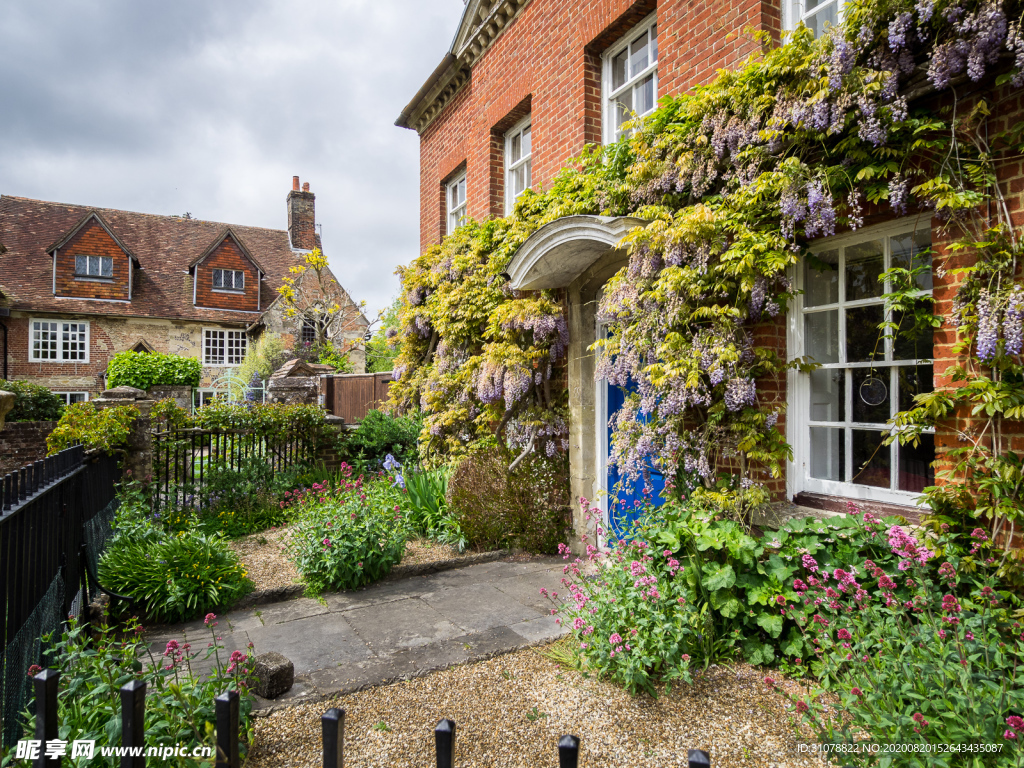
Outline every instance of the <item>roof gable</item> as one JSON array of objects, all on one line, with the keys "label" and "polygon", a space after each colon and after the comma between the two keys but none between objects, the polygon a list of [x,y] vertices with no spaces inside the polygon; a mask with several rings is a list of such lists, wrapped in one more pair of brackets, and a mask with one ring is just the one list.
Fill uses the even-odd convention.
[{"label": "roof gable", "polygon": [[51,254],[56,250],[63,247],[91,221],[95,221],[127,256],[132,259],[136,266],[140,266],[139,260],[112,230],[100,214],[93,209],[87,214],[63,236],[52,245],[45,249],[47,253]]},{"label": "roof gable", "polygon": [[266,270],[264,269],[230,226],[221,232],[207,248],[196,258],[188,265],[190,271],[205,260],[221,246],[225,240],[230,239],[236,244],[242,253],[256,268],[262,274],[266,274]]}]

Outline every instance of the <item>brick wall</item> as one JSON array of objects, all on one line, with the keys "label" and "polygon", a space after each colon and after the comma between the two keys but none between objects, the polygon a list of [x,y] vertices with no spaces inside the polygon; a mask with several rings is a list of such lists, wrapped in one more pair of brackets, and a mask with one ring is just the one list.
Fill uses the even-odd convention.
[{"label": "brick wall", "polygon": [[[71,240],[58,250],[56,270],[56,295],[122,301],[129,301],[129,258],[108,233],[93,219],[73,236]],[[75,276],[76,255],[111,257],[113,269],[112,279]]]},{"label": "brick wall", "polygon": [[45,442],[46,438],[56,426],[57,422],[53,421],[41,422],[7,422],[0,432],[0,477],[45,457],[47,451]]},{"label": "brick wall", "polygon": [[[532,173],[535,186],[547,187],[560,169],[587,144],[601,141],[601,54],[655,8],[654,0],[532,0],[473,67],[471,79],[423,133],[420,146],[421,250],[439,242],[444,233],[445,203],[442,184],[464,165],[467,169],[468,215],[478,219],[504,214],[504,133],[528,108],[532,118]],[[659,28],[659,95],[678,94],[695,84],[711,80],[716,69],[734,65],[759,48],[747,28],[779,33],[779,14],[775,3],[755,0],[685,2],[681,0],[661,0],[656,9]]]},{"label": "brick wall", "polygon": [[[246,257],[232,237],[228,236],[196,267],[196,305],[202,307],[250,311],[258,311],[260,307],[259,274],[252,262]],[[241,270],[244,274],[244,288],[242,292],[227,291],[213,288],[213,274],[215,269],[232,270]]]}]

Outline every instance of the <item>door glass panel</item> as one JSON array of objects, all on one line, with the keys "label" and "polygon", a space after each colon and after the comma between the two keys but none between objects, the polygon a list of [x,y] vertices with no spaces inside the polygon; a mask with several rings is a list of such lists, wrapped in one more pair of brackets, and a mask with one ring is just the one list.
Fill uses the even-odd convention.
[{"label": "door glass panel", "polygon": [[[893,321],[898,327],[893,339],[893,360],[928,360],[933,358],[933,343],[934,329],[928,324],[916,329],[914,315],[893,311]],[[918,311],[930,315],[934,307],[930,301],[918,301],[917,306]]]},{"label": "door glass panel", "polygon": [[845,297],[846,301],[852,301],[883,296],[884,283],[877,278],[884,272],[883,240],[872,240],[866,242],[846,247],[845,252],[846,267],[845,272],[846,284]]},{"label": "door glass panel", "polygon": [[887,488],[891,487],[891,452],[888,446],[883,445],[883,433],[874,431],[858,430],[852,430],[852,439],[853,483],[876,487]]},{"label": "door glass panel", "polygon": [[839,353],[838,310],[827,311],[805,314],[805,354],[816,362],[822,364],[835,363],[839,362]]},{"label": "door glass panel", "polygon": [[817,479],[839,481],[845,481],[845,430],[821,427],[810,427],[811,450],[810,455],[810,476]]},{"label": "door glass panel", "polygon": [[925,433],[920,435],[920,444],[916,447],[909,444],[899,446],[898,451],[899,470],[898,475],[898,488],[905,491],[922,492],[924,488],[935,484],[934,469],[931,465],[935,458],[934,434]]},{"label": "door glass panel", "polygon": [[846,375],[843,369],[819,369],[811,372],[811,393],[810,412],[809,416],[811,421],[845,421],[845,387]]},{"label": "door glass panel", "polygon": [[846,309],[846,320],[847,362],[868,362],[876,360],[884,360],[884,343],[882,332],[878,327],[882,322],[884,315],[883,305],[879,304]]},{"label": "door glass panel", "polygon": [[[891,255],[891,266],[910,270],[920,267],[928,267],[915,277],[915,287],[920,290],[929,290],[933,289],[931,242],[930,230],[924,229],[913,233],[892,237],[890,241]],[[894,285],[893,290],[903,287]]]},{"label": "door glass panel", "polygon": [[839,297],[839,274],[838,270],[839,258],[838,250],[832,250],[821,253],[809,255],[805,261],[805,306],[812,307],[836,303]]},{"label": "door glass panel", "polygon": [[862,423],[877,423],[884,424],[890,417],[890,374],[888,368],[876,369],[868,369],[861,368],[852,370],[852,421]]}]

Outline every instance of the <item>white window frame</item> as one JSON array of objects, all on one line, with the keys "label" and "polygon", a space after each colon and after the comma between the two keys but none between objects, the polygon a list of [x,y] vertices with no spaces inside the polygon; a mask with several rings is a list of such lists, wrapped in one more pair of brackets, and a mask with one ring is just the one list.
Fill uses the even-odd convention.
[{"label": "white window frame", "polygon": [[[809,419],[811,404],[811,374],[791,369],[787,375],[788,398],[787,421],[787,440],[794,449],[794,458],[787,466],[787,495],[791,498],[798,493],[807,492],[853,499],[912,506],[922,493],[894,488],[898,480],[898,441],[887,447],[890,452],[890,488],[882,488],[842,481],[827,480],[810,477],[811,457],[810,430],[812,426],[874,430],[879,428],[877,424],[852,422],[852,386],[845,386],[845,420],[841,422],[820,422]],[[787,327],[787,342],[790,359],[805,356],[804,318],[809,312],[837,310],[840,362],[846,358],[846,321],[844,308],[877,304],[877,299],[845,300],[845,268],[838,269],[838,302],[805,309],[805,268],[803,259],[789,274],[799,292],[790,303]],[[884,271],[891,267],[890,238],[910,234],[929,227],[929,219],[906,219],[861,229],[854,232],[814,242],[810,249],[813,254],[850,246],[870,240],[884,239]],[[883,366],[890,369],[888,392],[891,415],[899,410],[895,378],[899,367],[933,365],[933,360],[892,360],[891,342],[886,341],[884,359],[874,362],[842,362],[821,366],[826,369],[850,370]],[[853,457],[848,434],[843,434],[846,441],[844,474],[851,476]],[[932,289],[917,292],[917,296],[931,296]],[[885,285],[883,297],[891,286]],[[934,428],[924,432],[934,433]]]},{"label": "white window frame", "polygon": [[[445,184],[446,206],[446,234],[451,234],[456,228],[462,224],[465,218],[468,204],[467,191],[467,172],[463,171]],[[461,199],[457,205],[453,206],[453,192],[458,196],[461,192]]]},{"label": "white window frame", "polygon": [[[533,142],[532,115],[527,115],[508,131],[505,136],[505,150],[504,154],[505,176],[505,215],[511,214],[516,198],[532,186],[532,146]],[[512,143],[516,136],[520,137],[520,146],[522,146],[522,136],[528,130],[530,134],[530,151],[521,154],[520,159],[510,163]],[[523,189],[518,194],[512,195],[512,182],[513,174],[521,168],[525,168],[526,182]]]},{"label": "white window frame", "polygon": [[[236,293],[244,293],[245,279],[245,272],[241,270],[214,268],[213,271],[212,281],[213,291],[217,292]],[[228,274],[232,275],[232,287],[228,288],[223,285],[223,277]],[[217,286],[217,273],[221,273],[221,285]],[[240,280],[241,285],[238,284]]]},{"label": "white window frame", "polygon": [[807,20],[822,10],[825,6],[833,4],[837,6],[837,25],[842,23],[844,18],[844,0],[823,0],[808,11],[806,0],[786,0],[783,4],[783,31],[793,31],[802,20],[806,24]]},{"label": "white window frame", "polygon": [[[236,367],[241,364],[247,350],[247,338],[245,330],[233,330],[214,328],[203,328],[203,335],[202,358],[204,366],[217,367]],[[211,350],[216,350],[216,354],[211,354]],[[239,345],[241,349],[240,356],[238,352]]]},{"label": "white window frame", "polygon": [[229,392],[224,389],[202,388],[194,390],[193,396],[193,409],[205,406],[219,398],[227,399]]},{"label": "white window frame", "polygon": [[[76,279],[85,280],[94,280],[111,281],[114,279],[113,272],[113,257],[88,254],[76,254],[74,257],[74,275]],[[79,259],[86,259],[86,269],[84,273],[78,270]],[[91,272],[91,261],[96,258],[99,272],[95,274]],[[103,269],[104,263],[109,263],[110,269],[110,275],[103,275]]]},{"label": "white window frame", "polygon": [[89,402],[89,392],[83,391],[52,391],[53,394],[61,398],[66,406],[71,404],[71,396],[82,395],[82,399],[74,402]]},{"label": "white window frame", "polygon": [[[30,318],[29,323],[29,362],[86,364],[90,363],[90,321],[51,319],[53,318]],[[55,355],[52,357],[39,355],[40,349],[37,342],[44,342]],[[71,356],[69,346],[73,343],[79,345],[78,357]],[[36,326],[44,323],[57,326],[53,328],[40,328]],[[43,338],[36,334],[55,334],[54,338]],[[69,338],[70,334],[78,334],[78,338]]]},{"label": "white window frame", "polygon": [[[603,53],[602,80],[602,122],[605,145],[613,143],[626,132],[617,130],[615,123],[616,113],[613,100],[627,91],[634,89],[650,75],[653,75],[653,96],[651,109],[644,112],[640,117],[652,113],[657,107],[658,95],[658,76],[657,21],[656,12],[648,16]],[[638,37],[654,28],[654,58],[649,56],[647,66],[634,72],[628,72],[624,83],[618,88],[613,88],[613,59],[628,48]],[[632,65],[627,55],[627,69]],[[648,45],[652,38],[648,34]],[[631,103],[635,105],[635,97]]]}]

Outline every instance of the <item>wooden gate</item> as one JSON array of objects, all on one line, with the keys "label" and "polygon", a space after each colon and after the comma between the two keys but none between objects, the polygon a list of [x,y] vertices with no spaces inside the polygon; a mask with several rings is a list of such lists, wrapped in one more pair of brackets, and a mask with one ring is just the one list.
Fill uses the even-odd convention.
[{"label": "wooden gate", "polygon": [[326,377],[325,405],[331,414],[343,418],[346,424],[358,424],[368,411],[380,407],[388,398],[388,392],[392,379],[392,372],[382,373],[330,375]]}]

